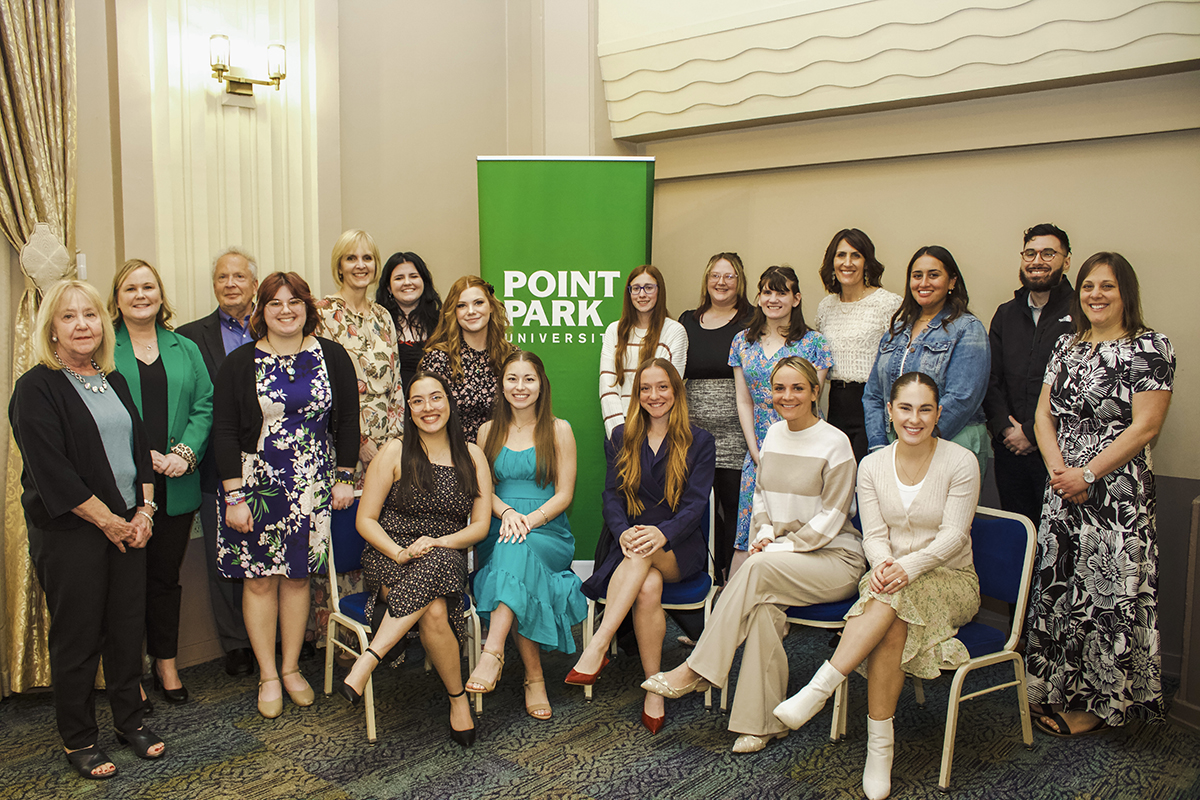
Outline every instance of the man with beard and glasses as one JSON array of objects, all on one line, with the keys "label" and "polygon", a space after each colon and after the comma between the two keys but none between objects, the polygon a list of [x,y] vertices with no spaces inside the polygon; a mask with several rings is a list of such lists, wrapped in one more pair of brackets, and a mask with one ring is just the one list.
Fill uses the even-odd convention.
[{"label": "man with beard and glasses", "polygon": [[1019,277],[1021,284],[1013,299],[998,307],[990,325],[991,377],[983,405],[994,444],[994,473],[1002,509],[1028,516],[1037,528],[1040,520],[1047,475],[1034,435],[1034,417],[1047,363],[1057,338],[1072,330],[1071,315],[1072,290],[1066,274],[1070,266],[1070,247],[1067,234],[1053,224],[1043,223],[1026,230],[1020,258]]}]

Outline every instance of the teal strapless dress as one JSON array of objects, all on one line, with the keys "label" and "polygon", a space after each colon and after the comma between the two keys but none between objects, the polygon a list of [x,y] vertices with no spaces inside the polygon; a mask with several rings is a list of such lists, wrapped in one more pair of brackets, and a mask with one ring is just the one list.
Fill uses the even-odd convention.
[{"label": "teal strapless dress", "polygon": [[[476,555],[482,566],[475,578],[474,587],[478,611],[485,619],[501,602],[511,609],[517,619],[517,633],[541,645],[542,649],[574,653],[576,648],[571,628],[586,617],[586,600],[581,591],[581,580],[570,570],[576,546],[565,514],[560,514],[541,526],[533,529],[523,542],[499,542],[500,520],[493,518],[487,538],[476,547]],[[534,448],[515,452],[505,447],[497,457],[493,468],[497,479],[495,491],[499,498],[522,514],[529,515],[555,494],[553,485],[539,487],[536,482],[536,456]]]}]

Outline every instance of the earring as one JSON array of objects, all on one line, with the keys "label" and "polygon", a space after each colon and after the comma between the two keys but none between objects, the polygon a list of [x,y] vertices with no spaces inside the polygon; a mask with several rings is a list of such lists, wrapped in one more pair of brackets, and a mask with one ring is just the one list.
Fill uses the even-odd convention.
[{"label": "earring", "polygon": [[56,342],[58,341],[58,337],[53,335],[52,334],[51,340],[52,338],[52,342]]}]

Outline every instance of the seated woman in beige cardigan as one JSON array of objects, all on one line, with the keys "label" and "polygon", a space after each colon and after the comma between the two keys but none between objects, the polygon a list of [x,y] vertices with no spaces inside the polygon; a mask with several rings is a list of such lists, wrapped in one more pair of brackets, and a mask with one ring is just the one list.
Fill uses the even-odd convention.
[{"label": "seated woman in beige cardigan", "polygon": [[872,800],[889,796],[893,743],[892,720],[906,673],[923,678],[937,678],[941,667],[953,667],[970,659],[964,644],[953,638],[959,627],[971,619],[979,608],[979,587],[973,564],[969,531],[980,490],[980,472],[973,452],[936,436],[940,408],[937,384],[924,373],[910,372],[899,377],[892,387],[887,408],[897,436],[895,443],[866,457],[859,466],[858,491],[864,550],[871,567],[860,583],[860,598],[847,614],[843,637],[832,658],[823,665],[805,688],[775,708],[775,716],[794,730],[813,717],[852,669],[860,669],[865,659],[868,684],[868,750],[862,790]]}]

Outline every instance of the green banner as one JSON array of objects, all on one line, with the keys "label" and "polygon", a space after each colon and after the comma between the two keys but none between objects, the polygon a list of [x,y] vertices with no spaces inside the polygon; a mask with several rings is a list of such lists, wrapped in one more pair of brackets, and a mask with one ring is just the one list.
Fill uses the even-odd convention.
[{"label": "green banner", "polygon": [[604,429],[599,402],[599,358],[604,327],[620,317],[624,281],[631,269],[650,261],[654,159],[650,158],[479,157],[478,170],[481,276],[494,285],[509,312],[512,342],[520,348],[533,351],[544,361],[552,387],[554,414],[570,422],[576,437],[578,473],[573,504],[569,513],[578,560],[591,560],[602,524],[601,497],[605,476]]}]

